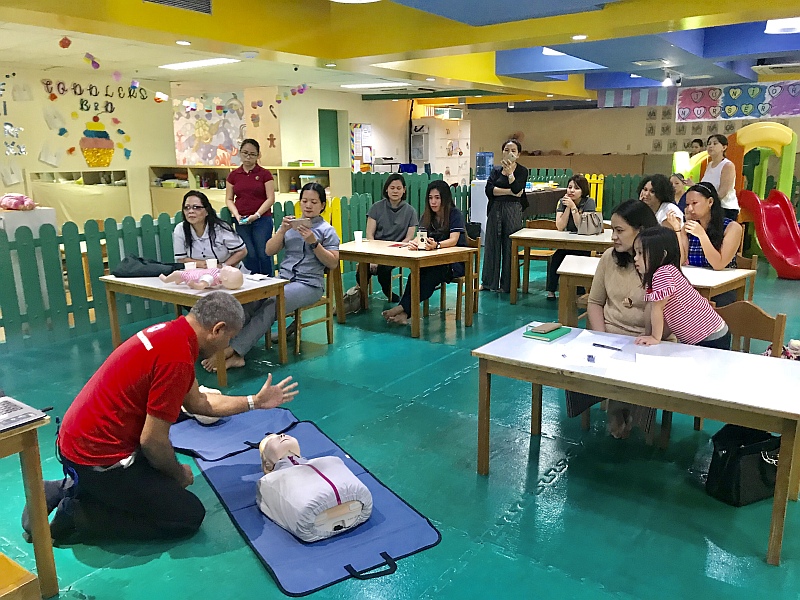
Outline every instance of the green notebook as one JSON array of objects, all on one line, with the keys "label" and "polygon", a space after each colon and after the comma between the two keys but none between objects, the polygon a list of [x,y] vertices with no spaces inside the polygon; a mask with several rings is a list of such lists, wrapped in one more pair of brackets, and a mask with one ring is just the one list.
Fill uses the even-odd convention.
[{"label": "green notebook", "polygon": [[532,332],[528,328],[523,334],[523,336],[529,338],[549,342],[553,341],[567,334],[571,331],[571,328],[563,326],[545,334]]}]

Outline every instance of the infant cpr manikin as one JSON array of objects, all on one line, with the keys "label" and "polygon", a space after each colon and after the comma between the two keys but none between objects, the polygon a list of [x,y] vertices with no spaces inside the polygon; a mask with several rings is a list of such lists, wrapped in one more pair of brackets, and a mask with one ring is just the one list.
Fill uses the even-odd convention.
[{"label": "infant cpr manikin", "polygon": [[372,513],[372,496],[367,487],[351,472],[340,458],[333,456],[326,456],[308,460],[302,457],[297,440],[293,436],[271,434],[262,440],[259,447],[264,475],[257,483],[257,502],[260,510],[273,521],[304,542],[318,541],[346,531],[366,521]]}]

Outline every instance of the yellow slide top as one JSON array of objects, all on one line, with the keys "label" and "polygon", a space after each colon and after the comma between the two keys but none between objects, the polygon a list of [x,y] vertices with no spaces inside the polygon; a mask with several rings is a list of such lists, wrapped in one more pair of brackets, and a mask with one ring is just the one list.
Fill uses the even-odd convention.
[{"label": "yellow slide top", "polygon": [[744,147],[745,154],[754,148],[761,147],[770,148],[779,158],[783,152],[783,148],[792,142],[793,130],[788,127],[775,122],[758,122],[744,127],[736,133],[737,142]]}]

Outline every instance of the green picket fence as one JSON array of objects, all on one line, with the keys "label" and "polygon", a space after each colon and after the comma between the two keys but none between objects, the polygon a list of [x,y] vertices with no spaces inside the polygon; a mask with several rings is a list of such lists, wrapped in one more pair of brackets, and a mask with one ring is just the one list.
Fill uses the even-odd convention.
[{"label": "green picket fence", "polygon": [[602,213],[604,219],[610,219],[612,212],[623,202],[629,199],[635,199],[637,189],[644,176],[639,175],[606,175],[604,183]]},{"label": "green picket fence", "polygon": [[566,187],[569,180],[573,175],[573,171],[570,169],[530,169],[529,172],[528,181],[534,183],[545,183],[550,181],[554,181],[562,187]]},{"label": "green picket fence", "polygon": [[[4,229],[0,230],[0,321],[6,349],[16,348],[28,341],[39,344],[110,329],[108,305],[104,287],[98,278],[115,268],[126,255],[134,255],[165,262],[174,262],[172,235],[175,224],[182,218],[180,212],[172,217],[164,212],[155,221],[151,215],[144,215],[138,223],[131,217],[124,218],[121,223],[109,218],[104,221],[102,231],[95,220],[86,221],[82,234],[75,222],[64,223],[60,236],[52,225],[42,225],[36,235],[27,227],[19,227],[12,242]],[[118,312],[121,325],[174,314],[172,305],[117,294]],[[273,207],[276,229],[285,214],[294,214],[294,203],[289,201]],[[231,222],[233,218],[226,207],[219,212],[222,219]]]}]

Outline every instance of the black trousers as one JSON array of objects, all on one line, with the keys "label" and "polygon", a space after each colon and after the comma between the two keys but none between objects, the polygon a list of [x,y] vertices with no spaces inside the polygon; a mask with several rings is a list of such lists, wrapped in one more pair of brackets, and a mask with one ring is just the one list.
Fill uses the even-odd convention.
[{"label": "black trousers", "polygon": [[79,539],[124,539],[149,540],[185,537],[193,534],[200,528],[206,512],[199,498],[181,486],[177,481],[152,467],[140,453],[129,468],[120,467],[104,471],[97,471],[92,467],[78,465],[62,457],[66,473],[72,476],[75,481],[73,488],[75,527]]},{"label": "black trousers", "polygon": [[555,251],[554,255],[551,257],[548,269],[546,285],[546,290],[549,292],[555,292],[558,288],[559,276],[557,272],[566,255],[590,256],[590,252],[559,249]]},{"label": "black trousers", "polygon": [[[379,284],[384,294],[388,299],[396,301],[396,294],[393,299],[392,286],[392,272],[396,267],[377,264],[377,273],[376,273]],[[356,280],[359,286],[363,287],[368,285],[368,281],[362,282],[360,279],[360,271],[356,270]]]},{"label": "black trousers", "polygon": [[[464,275],[464,267],[463,263],[455,263],[451,265],[441,265],[430,267],[424,267],[420,269],[420,302],[424,301],[430,298],[434,290],[439,284],[451,282],[454,277],[460,277]],[[411,313],[411,285],[407,284],[400,300],[399,305],[403,307],[404,312],[410,317]]]},{"label": "black trousers", "polygon": [[712,340],[704,340],[695,344],[698,346],[727,350],[731,350],[732,335],[729,330],[725,335],[719,338]]}]

